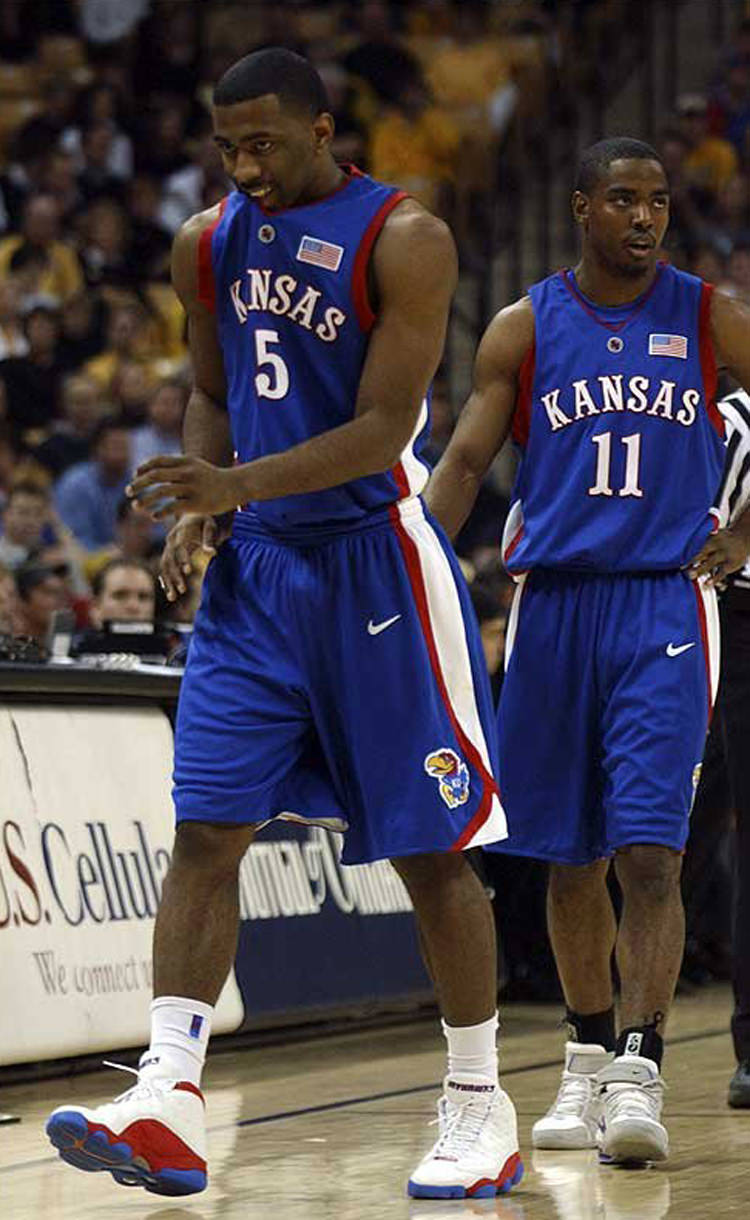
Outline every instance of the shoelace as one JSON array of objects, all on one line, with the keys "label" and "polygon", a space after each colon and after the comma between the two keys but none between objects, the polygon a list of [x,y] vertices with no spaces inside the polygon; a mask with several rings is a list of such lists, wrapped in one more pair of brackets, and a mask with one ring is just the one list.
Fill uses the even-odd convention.
[{"label": "shoelace", "polygon": [[610,1118],[615,1119],[621,1117],[624,1111],[638,1114],[658,1121],[665,1085],[661,1079],[655,1079],[642,1084],[636,1085],[624,1082],[607,1085],[604,1095]]},{"label": "shoelace", "polygon": [[157,1077],[147,1081],[141,1080],[139,1070],[109,1061],[103,1061],[104,1065],[120,1071],[136,1076],[136,1083],[124,1092],[113,1099],[115,1103],[137,1097],[145,1099],[163,1092],[165,1086],[173,1086],[174,1080]]},{"label": "shoelace", "polygon": [[440,1125],[440,1135],[432,1153],[434,1157],[459,1158],[465,1153],[472,1151],[477,1139],[481,1134],[492,1107],[492,1101],[476,1102],[468,1102],[458,1107],[444,1096],[440,1102],[438,1120],[432,1120]]},{"label": "shoelace", "polygon": [[554,1111],[577,1116],[581,1115],[590,1102],[592,1094],[592,1078],[581,1074],[564,1072],[556,1099],[550,1112]]}]

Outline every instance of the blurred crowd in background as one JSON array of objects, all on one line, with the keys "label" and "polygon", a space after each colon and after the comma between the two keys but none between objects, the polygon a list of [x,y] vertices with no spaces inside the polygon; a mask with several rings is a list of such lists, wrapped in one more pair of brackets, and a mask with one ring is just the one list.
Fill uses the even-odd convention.
[{"label": "blurred crowd in background", "polygon": [[[325,79],[337,125],[335,153],[386,181],[400,184],[450,221],[463,257],[472,262],[472,237],[485,198],[497,189],[509,133],[537,125],[569,59],[576,19],[587,1],[521,0],[496,4],[463,0],[365,1],[361,4],[241,3],[231,0],[0,0],[0,630],[45,640],[53,610],[65,604],[85,626],[96,575],[113,556],[132,560],[131,581],[143,579],[138,564],[155,572],[164,534],[124,498],[130,472],[154,453],[179,453],[181,422],[191,379],[182,311],[168,281],[172,235],[188,216],[220,200],[228,188],[211,134],[211,83],[242,53],[279,42],[311,57]],[[743,22],[703,93],[682,96],[659,138],[671,176],[675,211],[669,237],[670,257],[740,294],[750,291],[750,21]],[[469,579],[477,575],[501,615],[511,595],[499,569],[498,542],[508,487],[490,481],[459,543]],[[437,378],[430,458],[437,460],[450,435],[459,406]],[[185,598],[169,610],[170,617],[189,623],[198,599],[200,573]]]}]

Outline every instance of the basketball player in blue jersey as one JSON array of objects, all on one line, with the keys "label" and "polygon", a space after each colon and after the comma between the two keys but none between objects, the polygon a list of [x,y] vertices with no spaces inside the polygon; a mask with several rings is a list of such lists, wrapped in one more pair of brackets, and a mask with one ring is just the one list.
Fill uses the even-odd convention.
[{"label": "basketball player in blue jersey", "polygon": [[[521,1177],[514,1108],[497,1079],[496,951],[491,907],[462,851],[505,837],[505,821],[493,775],[494,718],[478,629],[452,549],[419,498],[429,472],[419,456],[428,421],[430,382],[440,359],[457,269],[453,242],[446,227],[402,194],[334,161],[330,149],[333,125],[319,76],[304,58],[273,48],[248,56],[227,71],[214,93],[215,138],[234,188],[222,204],[190,220],[175,241],[172,279],[187,312],[195,381],[185,420],[183,459],[156,458],[142,466],[131,493],[159,519],[174,509],[179,518],[166,543],[161,576],[170,599],[183,590],[193,554],[200,545],[212,552],[182,687],[176,730],[175,789],[178,834],[155,930],[152,1035],[135,1088],[114,1103],[97,1109],[63,1106],[48,1121],[48,1133],[66,1161],[85,1169],[109,1169],[116,1181],[164,1194],[189,1194],[207,1185],[201,1076],[214,1004],[233,962],[238,930],[238,866],[258,829],[279,815],[344,831],[344,862],[392,858],[411,895],[444,1022],[449,1054],[438,1140],[408,1182],[413,1196],[442,1197],[504,1193]],[[222,543],[217,518],[236,509],[230,535]]]},{"label": "basketball player in blue jersey", "polygon": [[[723,468],[722,422],[715,403],[717,365],[725,365],[743,385],[750,386],[750,309],[658,259],[669,216],[669,187],[657,153],[638,141],[620,139],[601,142],[583,154],[572,208],[583,238],[578,267],[552,275],[495,317],[479,344],[472,395],[428,487],[427,503],[452,537],[466,518],[484,473],[511,430],[521,454],[503,546],[505,563],[518,582],[508,630],[506,676],[499,707],[500,787],[509,822],[508,852],[549,860],[548,923],[572,1030],[558,1100],[532,1131],[537,1148],[599,1147],[602,1157],[619,1162],[658,1160],[667,1156],[667,1133],[661,1122],[663,1031],[681,961],[685,928],[678,877],[718,673],[718,626],[713,585],[742,564],[750,546],[750,519],[719,530],[712,510]],[[605,881],[612,860],[624,897],[618,930]],[[621,977],[620,1032],[616,1035],[611,974],[613,948]]]}]

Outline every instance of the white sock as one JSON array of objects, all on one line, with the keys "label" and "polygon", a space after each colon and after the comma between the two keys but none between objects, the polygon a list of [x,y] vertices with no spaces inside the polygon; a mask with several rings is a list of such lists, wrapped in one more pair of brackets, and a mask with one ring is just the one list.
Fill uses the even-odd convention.
[{"label": "white sock", "polygon": [[148,1050],[141,1056],[139,1071],[143,1078],[166,1077],[189,1082],[199,1087],[211,1029],[213,1007],[200,1001],[182,997],[164,996],[153,1000],[151,1007],[151,1038]]},{"label": "white sock", "polygon": [[459,1073],[463,1076],[476,1077],[484,1082],[491,1081],[498,1085],[498,1054],[496,1044],[496,1034],[499,1023],[497,1013],[491,1019],[477,1025],[462,1027],[452,1027],[442,1021],[442,1028],[448,1043],[448,1075]]}]

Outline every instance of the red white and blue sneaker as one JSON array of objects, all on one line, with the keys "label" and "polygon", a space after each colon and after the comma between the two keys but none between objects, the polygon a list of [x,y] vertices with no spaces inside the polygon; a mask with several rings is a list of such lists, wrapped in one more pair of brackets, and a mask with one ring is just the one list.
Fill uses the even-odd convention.
[{"label": "red white and blue sneaker", "polygon": [[53,1111],[46,1123],[46,1133],[64,1161],[87,1172],[108,1171],[117,1183],[126,1186],[140,1186],[155,1194],[174,1196],[196,1193],[205,1189],[207,1182],[204,1097],[198,1087],[189,1082],[159,1078],[139,1079],[135,1085],[110,1103],[91,1109],[78,1106],[62,1106]]},{"label": "red white and blue sneaker", "polygon": [[408,1195],[414,1198],[484,1198],[506,1193],[522,1179],[523,1171],[518,1142],[516,1114],[512,1101],[504,1091],[493,1083],[482,1083],[475,1078],[454,1073],[444,1079],[444,1093],[438,1104],[439,1139],[413,1172],[408,1184]]}]

